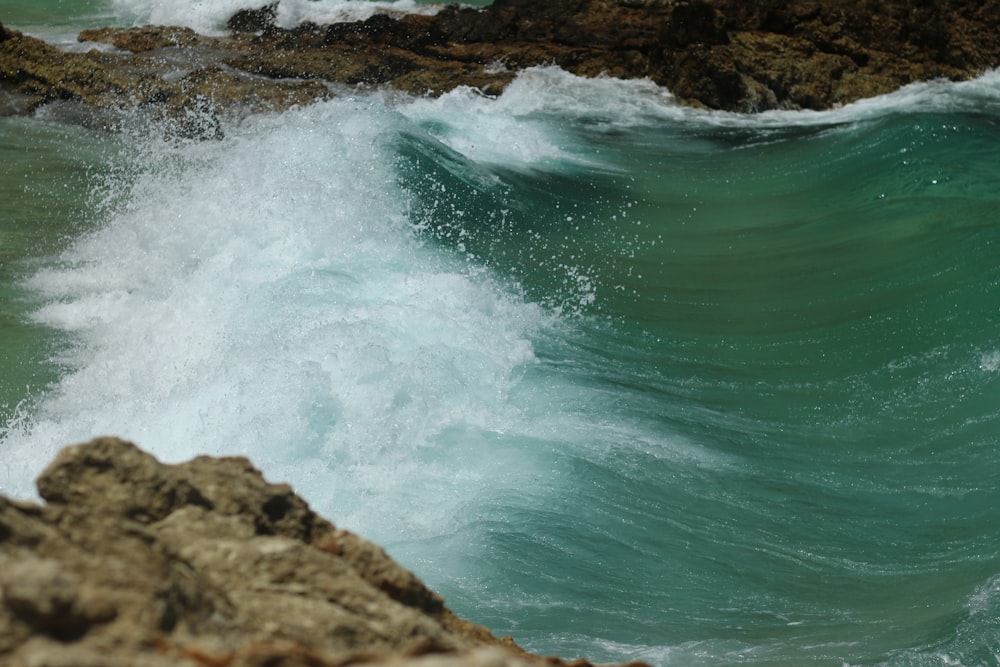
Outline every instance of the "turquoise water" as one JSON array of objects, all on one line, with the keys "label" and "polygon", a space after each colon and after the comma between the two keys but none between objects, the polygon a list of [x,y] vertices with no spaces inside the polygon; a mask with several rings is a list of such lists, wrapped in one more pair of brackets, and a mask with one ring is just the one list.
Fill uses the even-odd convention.
[{"label": "turquoise water", "polygon": [[[828,113],[778,113],[746,117],[685,109],[648,83],[577,79],[555,69],[528,70],[496,101],[461,91],[437,100],[389,100],[363,94],[228,127],[223,142],[170,143],[148,129],[118,137],[67,127],[47,118],[0,119],[4,213],[0,215],[0,408],[0,488],[30,497],[32,480],[59,446],[109,432],[129,437],[168,461],[204,453],[249,455],[272,480],[289,480],[323,515],[380,542],[445,596],[453,610],[535,651],[602,661],[641,659],[657,665],[991,665],[1000,663],[1000,519],[997,394],[1000,387],[1000,269],[996,260],[1000,201],[1000,81],[994,73],[967,84],[930,83]],[[94,9],[134,16],[138,2]],[[331,12],[331,3],[287,9]]]},{"label": "turquoise water", "polygon": [[9,419],[19,404],[35,395],[58,378],[58,367],[45,361],[52,357],[62,336],[31,321],[30,313],[41,304],[31,291],[24,288],[23,281],[52,255],[70,244],[73,238],[93,220],[92,210],[114,146],[113,138],[96,135],[75,127],[41,122],[33,119],[10,117],[0,119],[0,198],[4,203],[0,218],[0,373],[0,414]]},{"label": "turquoise water", "polygon": [[23,2],[19,0],[0,0],[0,22],[6,26],[59,43],[73,42],[79,31],[85,28],[95,28],[113,24],[116,18],[111,3],[107,0],[36,0],[32,2]]}]

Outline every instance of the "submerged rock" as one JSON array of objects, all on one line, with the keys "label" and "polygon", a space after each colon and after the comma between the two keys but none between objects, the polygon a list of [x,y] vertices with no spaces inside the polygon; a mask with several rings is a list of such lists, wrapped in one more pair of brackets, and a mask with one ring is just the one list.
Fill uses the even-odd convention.
[{"label": "submerged rock", "polygon": [[388,85],[415,95],[437,95],[463,85],[476,88],[488,95],[499,94],[521,68],[552,63],[578,75],[647,78],[670,89],[682,101],[698,106],[746,112],[776,108],[821,109],[892,91],[908,83],[935,78],[968,79],[1000,64],[1000,1],[944,0],[936,3],[923,0],[806,0],[790,3],[778,0],[498,0],[486,8],[447,5],[434,16],[377,14],[367,20],[321,26],[307,22],[290,30],[275,26],[276,4],[239,12],[231,18],[227,37],[205,37],[186,29],[153,26],[84,32],[80,40],[114,45],[114,52],[66,53],[9,29],[0,29],[0,89],[33,100],[33,107],[53,100],[74,100],[96,107],[159,106],[176,114],[191,107],[190,81],[213,79],[208,96],[219,111],[281,109],[329,96],[333,84],[368,87]]},{"label": "submerged rock", "polygon": [[165,465],[126,441],[103,438],[63,450],[37,481],[44,506],[0,498],[0,663],[14,667],[33,665],[116,666],[312,666],[384,663],[422,665],[558,665],[561,661],[536,657],[449,612],[442,599],[375,545],[318,517],[286,484],[269,484],[247,459],[200,457],[181,465]]}]

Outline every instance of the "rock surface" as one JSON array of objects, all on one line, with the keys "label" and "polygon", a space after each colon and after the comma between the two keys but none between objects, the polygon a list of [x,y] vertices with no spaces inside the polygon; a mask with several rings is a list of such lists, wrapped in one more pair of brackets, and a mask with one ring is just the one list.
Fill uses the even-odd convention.
[{"label": "rock surface", "polygon": [[236,13],[229,22],[227,37],[204,37],[187,29],[154,26],[85,31],[79,40],[113,45],[117,50],[69,54],[0,25],[0,88],[16,102],[0,103],[0,109],[28,111],[53,100],[74,100],[97,108],[147,107],[177,116],[200,108],[218,111],[280,109],[328,97],[334,84],[369,87],[387,85],[409,93],[437,95],[462,85],[497,95],[522,68],[552,63],[581,76],[645,77],[668,88],[682,101],[699,106],[745,112],[776,108],[821,109],[892,91],[908,83],[935,78],[968,79],[1000,64],[1000,0],[623,0],[497,0],[486,9],[447,5],[436,16],[375,14],[369,20],[320,26],[308,22],[288,31],[275,26],[275,4]]},{"label": "rock surface", "polygon": [[164,465],[130,443],[112,437],[66,448],[38,479],[38,490],[47,503],[43,506],[0,498],[0,664],[12,667],[62,666],[319,667],[358,663],[420,666],[476,665],[495,667],[562,663],[524,653],[510,639],[499,640],[483,628],[458,618],[418,578],[391,560],[381,548],[320,518],[287,485],[267,483],[246,459],[201,457],[180,465]]},{"label": "rock surface", "polygon": [[488,95],[500,93],[519,69],[551,63],[582,76],[645,77],[670,89],[681,100],[694,105],[745,112],[776,108],[821,109],[888,92],[911,82],[935,78],[966,79],[1000,65],[1000,0],[804,0],[790,3],[783,0],[498,0],[484,9],[449,4],[434,16],[377,14],[367,20],[322,26],[306,23],[288,31],[274,26],[275,5],[237,12],[229,22],[228,37],[204,37],[184,28],[156,27],[86,30],[79,39],[113,45],[118,50],[68,54],[0,25],[0,88],[21,101],[0,107],[30,110],[52,100],[75,100],[91,106],[179,109],[281,109],[332,95],[330,85],[377,86],[388,84],[407,93],[437,95],[459,86],[471,86]]}]

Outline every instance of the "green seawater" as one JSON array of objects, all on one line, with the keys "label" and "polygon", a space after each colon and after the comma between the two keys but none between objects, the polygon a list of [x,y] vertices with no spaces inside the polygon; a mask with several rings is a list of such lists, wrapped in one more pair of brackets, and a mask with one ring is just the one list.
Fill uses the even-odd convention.
[{"label": "green seawater", "polygon": [[[997,458],[1000,308],[997,217],[1000,212],[1000,123],[994,114],[895,112],[869,122],[775,128],[686,124],[602,129],[590,125],[570,131],[622,172],[587,169],[564,175],[504,173],[510,188],[488,187],[415,141],[416,181],[430,168],[451,199],[426,196],[433,233],[514,277],[528,294],[573,310],[580,282],[596,290],[570,335],[543,349],[552,368],[597,391],[575,409],[582,415],[600,413],[610,429],[629,428],[609,446],[570,453],[562,498],[540,508],[513,496],[495,512],[520,528],[496,535],[494,548],[516,562],[487,562],[480,568],[474,591],[508,590],[504,612],[481,600],[487,624],[564,654],[619,660],[621,644],[643,646],[643,659],[671,664],[872,664],[994,664],[997,641],[993,576],[1000,570]],[[553,575],[543,604],[534,593],[540,571],[569,560],[572,576]],[[614,650],[594,655],[594,636]],[[463,220],[489,220],[481,229]]]},{"label": "green seawater", "polygon": [[20,403],[38,393],[58,376],[58,366],[51,363],[60,336],[52,330],[31,321],[30,314],[40,303],[23,284],[24,280],[86,229],[92,217],[91,209],[111,138],[74,127],[22,118],[0,118],[0,201],[4,202],[0,215],[0,378],[0,413],[6,419],[11,417]]},{"label": "green seawater", "polygon": [[84,28],[98,27],[111,24],[113,16],[110,4],[107,0],[38,0],[30,3],[11,0],[0,0],[0,23],[13,28],[33,34],[37,33],[50,34],[74,33]]},{"label": "green seawater", "polygon": [[[282,116],[233,122],[220,142],[164,141],[151,126],[118,137],[67,125],[48,115],[0,120],[0,491],[22,494],[59,445],[114,431],[171,460],[205,452],[249,455],[274,481],[289,480],[324,516],[379,541],[443,595],[453,610],[537,652],[602,661],[645,660],[655,665],[1000,665],[1000,227],[1000,86],[994,73],[968,84],[936,83],[830,113],[792,112],[746,117],[681,109],[647,84],[581,80],[544,68],[527,74],[498,101],[464,93],[433,101],[344,98]],[[62,34],[112,11],[111,4],[0,4],[0,22]]]}]

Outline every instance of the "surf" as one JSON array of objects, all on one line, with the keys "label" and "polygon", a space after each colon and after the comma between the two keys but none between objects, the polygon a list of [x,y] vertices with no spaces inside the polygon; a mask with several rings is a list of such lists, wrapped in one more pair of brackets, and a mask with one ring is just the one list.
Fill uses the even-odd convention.
[{"label": "surf", "polygon": [[[19,316],[51,335],[47,382],[2,426],[3,492],[31,498],[31,480],[59,446],[104,433],[126,436],[168,462],[205,454],[246,454],[274,481],[289,481],[322,514],[381,543],[444,595],[455,610],[535,650],[602,660],[646,659],[656,664],[977,664],[995,647],[995,464],[998,274],[993,260],[998,89],[995,72],[965,84],[930,82],[828,112],[773,112],[752,116],[690,109],[647,81],[583,80],[553,68],[533,68],[494,100],[464,88],[434,100],[349,90],[329,103],[230,122],[221,141],[198,142],[146,133],[126,135],[107,171],[91,181],[96,200],[70,240],[12,278],[34,304]],[[234,5],[215,5],[195,22],[215,25]]]}]

